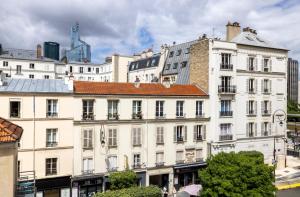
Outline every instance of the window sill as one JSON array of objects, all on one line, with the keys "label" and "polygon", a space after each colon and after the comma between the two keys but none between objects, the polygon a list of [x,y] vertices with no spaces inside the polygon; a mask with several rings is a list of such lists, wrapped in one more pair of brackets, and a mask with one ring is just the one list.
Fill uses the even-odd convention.
[{"label": "window sill", "polygon": [[83,147],[83,150],[92,150],[94,148],[92,147]]},{"label": "window sill", "polygon": [[108,145],[108,148],[117,148],[119,146],[115,145]]},{"label": "window sill", "polygon": [[164,142],[159,142],[161,143],[157,142],[156,145],[164,145]]},{"label": "window sill", "polygon": [[134,147],[141,147],[141,144],[136,144],[134,145],[132,146]]}]

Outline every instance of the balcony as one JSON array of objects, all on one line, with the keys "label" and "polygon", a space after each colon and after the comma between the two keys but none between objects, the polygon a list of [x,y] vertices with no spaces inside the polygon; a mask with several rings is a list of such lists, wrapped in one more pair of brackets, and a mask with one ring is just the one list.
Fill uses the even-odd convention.
[{"label": "balcony", "polygon": [[178,137],[177,136],[176,140],[178,143],[182,143],[184,141],[182,136]]},{"label": "balcony", "polygon": [[263,109],[262,112],[262,116],[271,116],[271,111],[266,109]]},{"label": "balcony", "polygon": [[198,112],[197,114],[196,112],[196,118],[204,118],[205,116],[206,115],[202,112]]},{"label": "balcony", "polygon": [[176,118],[185,118],[186,116],[186,114],[184,113],[176,113]]},{"label": "balcony", "polygon": [[253,88],[249,88],[248,91],[249,94],[255,94],[255,89]]},{"label": "balcony", "polygon": [[220,135],[219,137],[219,141],[226,141],[233,140],[233,135],[231,134],[223,134],[225,135]]},{"label": "balcony", "polygon": [[200,136],[196,136],[196,141],[203,141],[203,136],[201,134]]},{"label": "balcony", "polygon": [[263,94],[270,94],[271,93],[270,90],[271,89],[265,88],[263,90]]},{"label": "balcony", "polygon": [[58,117],[58,113],[56,112],[47,112],[46,114],[47,118],[54,118]]},{"label": "balcony", "polygon": [[82,116],[82,120],[94,120],[95,119],[95,115],[93,113],[89,113],[89,114],[84,113]]},{"label": "balcony", "polygon": [[233,111],[220,111],[220,116],[223,117],[232,117],[233,115]]},{"label": "balcony", "polygon": [[56,147],[57,146],[57,142],[46,142],[46,147]]},{"label": "balcony", "polygon": [[119,120],[119,114],[117,113],[108,113],[107,118],[108,116],[108,120]]},{"label": "balcony", "polygon": [[89,169],[87,170],[82,170],[82,174],[84,175],[93,174],[94,173],[94,169]]},{"label": "balcony", "polygon": [[251,116],[249,117],[253,116],[256,116],[256,111],[254,110],[248,110],[247,116]]},{"label": "balcony", "polygon": [[137,163],[131,166],[133,167],[131,168],[136,169],[141,169],[141,164],[139,163]]},{"label": "balcony", "polygon": [[236,92],[236,86],[218,86],[218,93],[221,94],[235,94]]},{"label": "balcony", "polygon": [[166,118],[166,114],[160,113],[156,113],[155,115],[156,119],[165,119]]},{"label": "balcony", "polygon": [[109,166],[107,169],[108,172],[116,172],[118,168],[115,166]]},{"label": "balcony", "polygon": [[233,69],[233,65],[231,64],[227,64],[221,63],[220,66],[220,70],[225,70],[232,71]]},{"label": "balcony", "polygon": [[160,167],[164,166],[164,162],[156,162],[155,165],[156,167]]},{"label": "balcony", "polygon": [[141,112],[137,112],[139,113],[133,113],[132,115],[132,119],[139,120],[143,119],[143,116]]}]

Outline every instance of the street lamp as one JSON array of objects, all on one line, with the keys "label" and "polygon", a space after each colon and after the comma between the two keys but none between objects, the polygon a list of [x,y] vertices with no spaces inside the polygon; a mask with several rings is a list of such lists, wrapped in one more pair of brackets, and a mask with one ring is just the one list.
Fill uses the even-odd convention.
[{"label": "street lamp", "polygon": [[[285,111],[281,109],[278,109],[273,113],[272,118],[272,122],[274,125],[275,121],[280,123],[278,124],[281,126],[285,125],[284,124],[285,119],[286,121],[286,115]],[[274,178],[275,176],[275,166],[277,162],[276,159],[276,137],[277,131],[274,135],[274,144],[273,155],[273,159],[272,163],[274,166]],[[286,162],[286,154],[285,156],[285,164]]]}]

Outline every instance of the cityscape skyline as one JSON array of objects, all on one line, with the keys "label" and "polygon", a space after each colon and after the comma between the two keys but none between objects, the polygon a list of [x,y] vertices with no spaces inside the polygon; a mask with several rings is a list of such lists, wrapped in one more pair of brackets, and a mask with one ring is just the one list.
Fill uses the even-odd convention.
[{"label": "cityscape skyline", "polygon": [[[239,21],[244,27],[249,26],[259,31],[261,36],[270,40],[274,40],[280,45],[291,50],[289,56],[299,60],[300,51],[297,47],[300,43],[300,37],[295,30],[299,25],[299,21],[292,20],[298,16],[297,10],[300,6],[299,2],[292,0],[285,1],[275,0],[266,2],[256,1],[246,1],[236,2],[231,0],[225,1],[195,1],[191,0],[175,3],[171,1],[155,1],[147,6],[142,2],[134,2],[120,1],[116,4],[108,3],[103,1],[95,2],[87,2],[79,1],[71,5],[69,1],[58,2],[52,1],[47,3],[35,1],[24,4],[17,1],[10,1],[0,5],[1,10],[0,17],[3,21],[0,30],[1,37],[0,42],[4,48],[14,48],[35,49],[36,45],[45,41],[59,42],[62,48],[70,49],[69,29],[77,20],[81,27],[81,38],[91,45],[92,53],[92,62],[98,63],[103,62],[105,57],[114,53],[127,54],[133,54],[152,47],[156,52],[163,43],[171,45],[173,41],[180,43],[196,39],[205,32],[209,36],[219,37],[223,39],[225,34],[223,26],[229,21]],[[219,13],[227,13],[226,17]],[[55,14],[51,11],[56,9]]]}]

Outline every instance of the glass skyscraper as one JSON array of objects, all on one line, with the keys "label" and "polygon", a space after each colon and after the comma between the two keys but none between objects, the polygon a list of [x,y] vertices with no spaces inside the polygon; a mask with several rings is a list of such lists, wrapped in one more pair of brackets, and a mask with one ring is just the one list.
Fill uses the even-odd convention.
[{"label": "glass skyscraper", "polygon": [[90,45],[80,39],[79,30],[79,23],[76,23],[75,25],[71,27],[71,49],[66,51],[66,56],[68,61],[71,62],[91,62],[91,50]]}]

